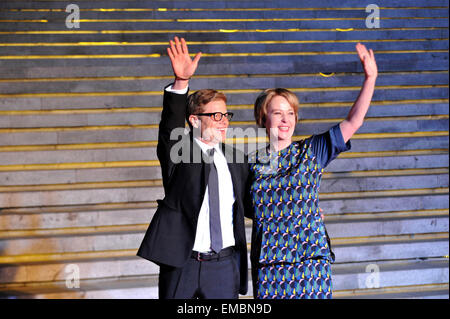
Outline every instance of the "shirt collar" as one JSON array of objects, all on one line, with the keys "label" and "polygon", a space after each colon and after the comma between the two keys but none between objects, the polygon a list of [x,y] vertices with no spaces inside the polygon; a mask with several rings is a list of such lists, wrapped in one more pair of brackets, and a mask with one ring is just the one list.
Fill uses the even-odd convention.
[{"label": "shirt collar", "polygon": [[217,143],[213,146],[207,144],[201,141],[197,138],[193,138],[200,147],[205,154],[208,154],[208,150],[212,149],[213,147],[216,151],[221,153],[221,151],[219,145],[221,143]]}]

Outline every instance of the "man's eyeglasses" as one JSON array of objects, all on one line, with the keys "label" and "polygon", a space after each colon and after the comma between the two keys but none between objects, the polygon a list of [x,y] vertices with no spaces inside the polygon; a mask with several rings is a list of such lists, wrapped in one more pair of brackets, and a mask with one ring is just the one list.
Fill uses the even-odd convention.
[{"label": "man's eyeglasses", "polygon": [[215,121],[221,121],[224,115],[230,122],[231,118],[232,120],[233,114],[232,112],[223,113],[219,112],[215,112],[213,113],[201,113],[195,114],[193,115],[202,116],[210,116],[211,119]]}]

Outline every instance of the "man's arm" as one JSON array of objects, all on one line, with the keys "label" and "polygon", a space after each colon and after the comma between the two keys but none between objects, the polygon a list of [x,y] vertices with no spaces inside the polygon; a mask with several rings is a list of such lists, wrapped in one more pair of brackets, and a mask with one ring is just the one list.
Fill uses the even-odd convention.
[{"label": "man's arm", "polygon": [[345,142],[347,142],[362,125],[366,114],[369,108],[374,91],[376,79],[378,74],[377,67],[373,51],[371,48],[369,52],[363,44],[357,43],[356,48],[357,52],[365,71],[365,80],[359,95],[347,116],[345,120],[340,123],[340,128]]},{"label": "man's arm", "polygon": [[170,46],[167,50],[171,61],[175,77],[175,81],[172,85],[165,88],[164,92],[163,109],[161,115],[161,120],[159,126],[157,151],[157,155],[161,165],[164,188],[168,184],[174,165],[170,157],[171,148],[175,144],[182,138],[178,134],[178,139],[171,139],[171,135],[174,129],[184,130],[185,124],[185,119],[188,84],[189,80],[195,72],[201,53],[198,53],[193,60],[190,58],[186,43],[184,39],[179,40],[176,36],[174,41],[170,41]]}]

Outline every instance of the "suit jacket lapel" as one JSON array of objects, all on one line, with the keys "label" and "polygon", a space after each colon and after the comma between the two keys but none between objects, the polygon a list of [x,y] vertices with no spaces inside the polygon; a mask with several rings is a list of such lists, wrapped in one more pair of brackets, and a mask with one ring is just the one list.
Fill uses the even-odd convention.
[{"label": "suit jacket lapel", "polygon": [[221,149],[227,161],[228,167],[232,180],[234,191],[234,195],[236,199],[238,199],[239,191],[236,189],[238,184],[240,180],[239,167],[234,161],[234,149],[222,143],[221,145]]},{"label": "suit jacket lapel", "polygon": [[209,164],[205,162],[203,152],[201,148],[198,144],[198,143],[194,141],[194,139],[191,134],[190,139],[191,137],[191,152],[190,157],[191,163],[199,163],[195,165],[201,165],[201,174],[202,180],[201,191],[203,194],[206,190],[206,187],[208,183],[209,174],[210,170],[210,166]]}]

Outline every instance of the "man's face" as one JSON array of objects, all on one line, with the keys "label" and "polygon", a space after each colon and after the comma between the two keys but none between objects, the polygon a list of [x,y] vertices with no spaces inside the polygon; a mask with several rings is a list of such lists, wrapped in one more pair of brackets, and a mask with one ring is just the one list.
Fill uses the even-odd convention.
[{"label": "man's face", "polygon": [[[216,121],[210,116],[201,116],[191,115],[189,119],[194,129],[200,128],[201,136],[201,141],[207,144],[212,145],[216,144],[220,142],[224,142],[226,135],[227,129],[229,125],[229,121],[224,115],[220,121]],[[227,109],[226,104],[223,100],[214,100],[203,106],[201,113],[214,113],[216,112],[227,113]]]}]

